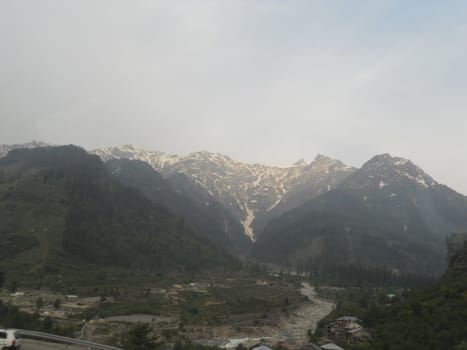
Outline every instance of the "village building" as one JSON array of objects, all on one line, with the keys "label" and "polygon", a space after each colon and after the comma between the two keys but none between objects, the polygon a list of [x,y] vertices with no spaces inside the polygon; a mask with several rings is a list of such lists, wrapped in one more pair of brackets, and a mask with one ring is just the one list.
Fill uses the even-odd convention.
[{"label": "village building", "polygon": [[325,334],[326,338],[334,340],[340,343],[346,343],[348,344],[367,340],[371,337],[369,333],[361,324],[361,320],[355,317],[351,316],[344,316],[337,319],[329,324],[325,328]]}]

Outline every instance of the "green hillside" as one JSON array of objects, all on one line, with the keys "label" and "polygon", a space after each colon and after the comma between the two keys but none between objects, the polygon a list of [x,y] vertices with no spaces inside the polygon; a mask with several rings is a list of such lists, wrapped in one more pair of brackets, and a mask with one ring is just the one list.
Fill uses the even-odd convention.
[{"label": "green hillside", "polygon": [[382,154],[372,158],[337,187],[270,221],[258,237],[253,250],[254,256],[264,260],[289,265],[309,263],[318,264],[340,264],[345,266],[351,264],[385,268],[391,271],[397,270],[403,273],[430,275],[441,275],[446,268],[444,240],[449,233],[467,231],[467,197],[443,185],[439,184],[411,161],[386,154]]},{"label": "green hillside", "polygon": [[437,350],[442,349],[463,350],[467,349],[467,245],[464,245],[451,264],[449,269],[437,285],[431,289],[415,293],[404,303],[393,305],[387,308],[381,308],[368,315],[367,319],[373,327],[372,331],[374,340],[368,344],[353,347],[353,349],[389,350]]},{"label": "green hillside", "polygon": [[114,271],[181,272],[196,271],[217,266],[235,266],[234,259],[204,240],[196,236],[184,226],[183,221],[169,213],[167,209],[154,204],[137,191],[123,185],[112,176],[98,157],[90,155],[82,149],[72,146],[31,149],[19,149],[11,152],[0,161],[0,269],[6,272],[8,278],[28,279],[32,281],[42,280],[47,276],[75,277],[89,274],[100,269]]},{"label": "green hillside", "polygon": [[342,191],[331,191],[276,219],[272,220],[255,244],[253,251],[254,256],[262,260],[291,265],[308,263],[312,264],[354,264],[381,267],[391,270],[396,269],[403,272],[430,274],[442,272],[445,253],[442,239],[428,235],[424,238],[417,235],[411,235],[395,230],[387,223],[390,219],[387,211],[381,210],[376,212],[365,207],[359,199]]},{"label": "green hillside", "polygon": [[241,224],[223,206],[210,195],[206,189],[202,188],[183,174],[175,174],[168,179],[164,178],[148,164],[139,160],[113,159],[106,162],[106,166],[119,181],[138,190],[154,203],[165,206],[173,213],[183,219],[187,226],[202,237],[233,253],[244,254],[251,246],[251,242],[244,233]]}]

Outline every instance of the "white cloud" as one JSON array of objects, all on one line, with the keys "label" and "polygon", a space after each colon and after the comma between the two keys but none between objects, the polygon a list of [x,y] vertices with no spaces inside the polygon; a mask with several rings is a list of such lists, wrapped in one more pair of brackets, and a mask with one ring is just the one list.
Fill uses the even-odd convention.
[{"label": "white cloud", "polygon": [[111,144],[134,143],[144,147],[182,153],[203,149],[227,153],[238,159],[285,164],[304,156],[309,160],[317,153],[327,153],[357,165],[378,152],[388,152],[409,157],[423,166],[436,178],[466,193],[467,166],[458,161],[456,174],[447,168],[452,160],[466,159],[467,150],[461,143],[467,132],[465,113],[467,85],[466,5],[454,2],[448,4],[429,2],[419,4],[394,1],[357,1],[353,2],[248,0],[154,1],[26,1],[0,2],[0,76],[1,140],[6,143],[39,138],[54,142],[72,142],[91,147]]}]

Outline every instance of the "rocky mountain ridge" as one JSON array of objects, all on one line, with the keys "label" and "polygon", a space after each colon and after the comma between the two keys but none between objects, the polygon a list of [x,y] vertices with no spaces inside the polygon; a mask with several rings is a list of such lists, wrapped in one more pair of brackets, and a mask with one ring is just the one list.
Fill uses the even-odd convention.
[{"label": "rocky mountain ridge", "polygon": [[57,275],[65,279],[72,275],[88,277],[96,271],[117,269],[129,274],[139,271],[173,273],[215,268],[224,264],[232,267],[238,262],[225,251],[186,227],[180,219],[164,207],[152,202],[136,189],[125,185],[114,176],[98,156],[90,154],[77,146],[62,146],[26,149],[16,149],[0,160],[0,233],[2,237],[0,244],[0,270],[21,278],[34,280],[48,278],[57,281]]},{"label": "rocky mountain ridge", "polygon": [[374,157],[347,178],[335,189],[324,193],[269,221],[255,245],[253,254],[264,260],[277,262],[287,260],[291,264],[297,261],[319,260],[327,264],[331,261],[351,262],[389,267],[402,271],[411,271],[424,274],[435,271],[439,274],[444,268],[444,241],[449,233],[467,231],[467,198],[446,186],[439,184],[409,160],[382,154]]},{"label": "rocky mountain ridge", "polygon": [[[105,161],[113,159],[126,159],[143,161],[149,164],[158,172],[168,179],[181,173],[187,176],[200,188],[205,189],[208,195],[216,199],[240,222],[246,235],[253,241],[265,225],[271,218],[282,214],[327,191],[334,189],[349,175],[356,171],[355,167],[348,166],[341,162],[319,154],[312,163],[307,163],[302,159],[288,167],[269,166],[261,164],[250,164],[236,161],[226,155],[204,151],[191,153],[185,156],[172,155],[157,151],[150,151],[138,148],[131,145],[125,145],[120,147],[112,147],[97,149],[90,151]],[[17,148],[31,148],[49,146],[45,143],[34,141],[26,144],[4,145],[0,146],[0,157],[6,156],[9,150]]]},{"label": "rocky mountain ridge", "polygon": [[159,205],[168,208],[171,212],[179,217],[196,233],[221,247],[238,255],[246,254],[252,244],[244,234],[241,223],[232,216],[229,211],[203,188],[197,186],[191,178],[180,172],[166,179],[147,163],[139,160],[117,159],[112,159],[105,162],[106,166],[119,181],[126,185],[137,189],[150,200]]},{"label": "rocky mountain ridge", "polygon": [[360,188],[369,184],[373,184],[380,189],[388,186],[388,182],[404,186],[407,185],[413,186],[413,185],[425,188],[439,184],[435,181],[420,168],[410,161],[410,160],[398,157],[393,157],[387,153],[375,156],[364,164],[360,170],[362,181],[354,183],[354,189]]},{"label": "rocky mountain ridge", "polygon": [[17,144],[13,144],[9,145],[5,144],[0,144],[0,158],[2,158],[6,156],[10,151],[19,148],[31,148],[46,147],[51,145],[49,144],[44,142],[38,141],[34,141],[33,139],[33,141],[25,143]]},{"label": "rocky mountain ridge", "polygon": [[91,151],[103,159],[122,158],[135,159],[145,161],[166,177],[179,173],[183,173],[192,178],[218,200],[238,218],[244,227],[245,234],[254,240],[256,232],[265,225],[257,220],[265,222],[270,213],[276,216],[304,202],[304,201],[334,188],[356,169],[339,161],[320,155],[309,165],[303,159],[288,167],[267,166],[260,164],[249,164],[236,161],[225,155],[203,151],[192,153],[186,156],[171,155],[156,151],[146,151],[130,145],[125,146],[99,149]]},{"label": "rocky mountain ridge", "polygon": [[[246,235],[253,241],[260,235],[271,220],[299,207],[307,202],[334,190],[352,192],[354,196],[358,195],[362,204],[367,207],[385,207],[388,201],[395,208],[403,208],[424,207],[421,211],[430,225],[436,226],[435,232],[451,232],[459,226],[450,222],[439,208],[437,197],[449,196],[448,205],[463,199],[445,186],[440,185],[421,169],[409,160],[384,154],[375,156],[358,169],[347,165],[337,160],[319,154],[310,164],[302,159],[288,167],[269,166],[261,164],[250,164],[237,161],[223,154],[204,151],[192,153],[182,156],[146,150],[129,145],[118,147],[110,147],[97,149],[90,151],[105,160],[120,159],[140,160],[149,164],[167,180],[178,174],[184,174],[199,190],[205,190],[206,194],[222,204],[241,224]],[[0,158],[11,148],[44,146],[44,143],[33,142],[24,145],[0,146]],[[458,211],[458,206],[454,205],[453,209]]]}]

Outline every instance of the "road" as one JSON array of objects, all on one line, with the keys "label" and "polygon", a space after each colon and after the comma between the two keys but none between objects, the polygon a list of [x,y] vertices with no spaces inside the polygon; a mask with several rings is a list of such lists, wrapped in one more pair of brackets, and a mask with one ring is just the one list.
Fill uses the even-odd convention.
[{"label": "road", "polygon": [[38,341],[26,339],[22,339],[22,345],[21,350],[83,350],[88,348],[84,347],[60,344],[49,343]]}]

